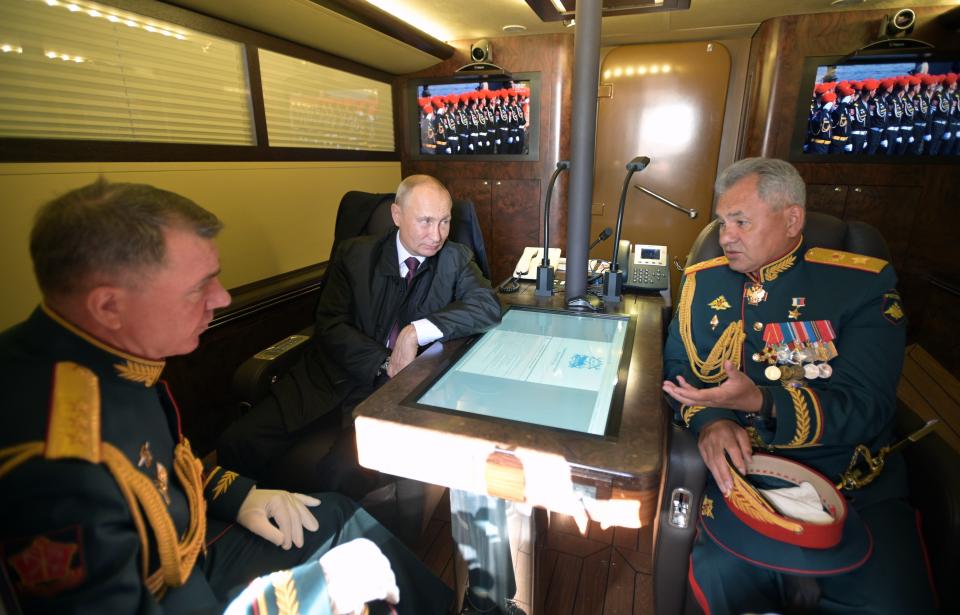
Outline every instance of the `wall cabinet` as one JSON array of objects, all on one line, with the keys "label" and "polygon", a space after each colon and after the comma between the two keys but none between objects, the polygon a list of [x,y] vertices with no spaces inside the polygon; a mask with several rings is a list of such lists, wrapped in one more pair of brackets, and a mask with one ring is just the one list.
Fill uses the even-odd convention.
[{"label": "wall cabinet", "polygon": [[894,266],[903,275],[908,267],[907,255],[911,232],[923,188],[919,186],[876,186],[809,184],[807,188],[807,210],[830,214],[842,219],[866,222],[878,228],[888,244]]},{"label": "wall cabinet", "polygon": [[[540,179],[496,179],[453,177],[441,177],[454,199],[469,199],[474,203],[480,223],[491,271],[491,281],[495,286],[511,275],[517,260],[525,247],[536,245],[541,241],[540,230],[542,223]],[[557,237],[555,228],[550,235]]]}]

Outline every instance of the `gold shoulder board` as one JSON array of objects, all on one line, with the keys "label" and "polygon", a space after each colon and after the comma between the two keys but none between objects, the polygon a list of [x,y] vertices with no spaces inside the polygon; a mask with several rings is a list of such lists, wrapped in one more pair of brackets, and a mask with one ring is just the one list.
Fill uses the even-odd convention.
[{"label": "gold shoulder board", "polygon": [[805,255],[805,260],[809,262],[843,267],[862,270],[874,273],[879,273],[888,263],[886,260],[868,256],[832,249],[815,247],[808,250]]},{"label": "gold shoulder board", "polygon": [[728,264],[728,260],[726,256],[721,256],[691,265],[684,270],[684,274],[688,275],[695,272],[720,266],[724,266]]},{"label": "gold shoulder board", "polygon": [[98,378],[90,369],[72,362],[60,362],[55,365],[51,397],[51,404],[44,456],[49,459],[76,458],[95,463],[101,462],[101,435],[100,396]]}]

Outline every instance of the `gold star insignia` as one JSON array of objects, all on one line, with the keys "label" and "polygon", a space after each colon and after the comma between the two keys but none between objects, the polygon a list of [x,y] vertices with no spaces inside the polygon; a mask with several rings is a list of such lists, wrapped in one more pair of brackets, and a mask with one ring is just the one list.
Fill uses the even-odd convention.
[{"label": "gold star insignia", "polygon": [[788,317],[791,319],[796,319],[800,316],[800,312],[798,308],[795,308],[788,311]]}]

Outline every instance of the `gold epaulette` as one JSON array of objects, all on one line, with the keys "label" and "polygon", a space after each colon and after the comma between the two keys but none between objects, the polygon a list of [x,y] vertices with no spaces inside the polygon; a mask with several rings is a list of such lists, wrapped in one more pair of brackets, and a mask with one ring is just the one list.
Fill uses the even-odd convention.
[{"label": "gold epaulette", "polygon": [[806,261],[821,264],[832,265],[875,273],[879,273],[888,263],[888,261],[878,258],[832,249],[815,247],[807,250],[804,257]]},{"label": "gold epaulette", "polygon": [[101,463],[101,421],[100,392],[98,378],[90,369],[72,362],[59,362],[55,365],[52,388],[50,413],[44,455],[47,459],[75,458],[94,463]]},{"label": "gold epaulette", "polygon": [[688,275],[695,272],[728,264],[728,260],[726,256],[720,256],[708,260],[697,263],[685,268],[684,275]]}]

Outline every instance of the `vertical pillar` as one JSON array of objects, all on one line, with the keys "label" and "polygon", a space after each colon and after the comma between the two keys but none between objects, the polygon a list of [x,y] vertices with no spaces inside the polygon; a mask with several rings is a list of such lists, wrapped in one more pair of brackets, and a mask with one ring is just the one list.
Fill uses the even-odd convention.
[{"label": "vertical pillar", "polygon": [[576,5],[572,119],[571,124],[571,163],[568,208],[568,231],[566,255],[566,296],[567,300],[585,294],[594,172],[600,37],[602,12],[602,0],[579,0]]}]

